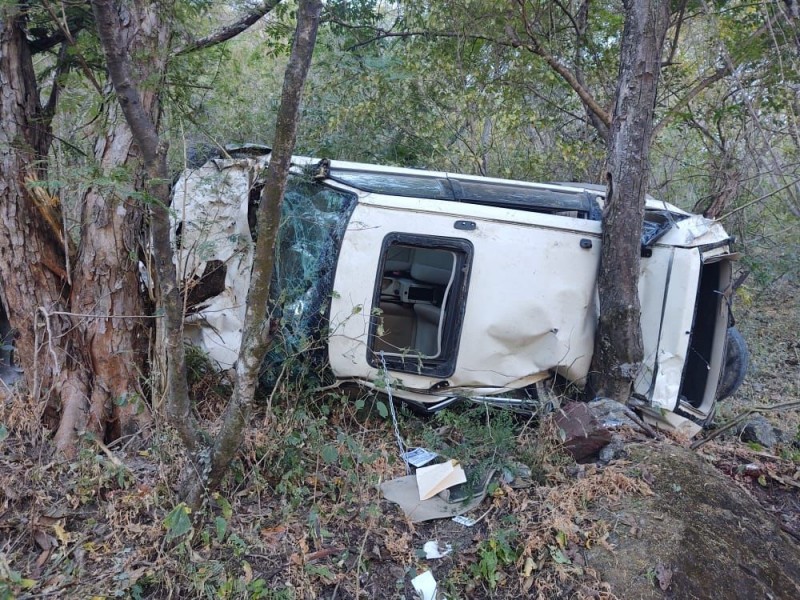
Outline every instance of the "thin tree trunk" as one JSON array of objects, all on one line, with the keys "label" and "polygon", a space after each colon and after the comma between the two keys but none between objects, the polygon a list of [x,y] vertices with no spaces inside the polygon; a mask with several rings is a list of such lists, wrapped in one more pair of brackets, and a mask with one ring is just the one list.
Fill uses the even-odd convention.
[{"label": "thin tree trunk", "polygon": [[601,261],[598,282],[600,314],[591,369],[587,384],[588,397],[605,396],[627,403],[633,382],[640,370],[643,356],[638,283],[640,264],[640,242],[643,223],[645,195],[649,169],[648,160],[653,123],[654,108],[663,46],[669,20],[669,2],[665,0],[625,0],[626,16],[623,36],[616,103],[611,127],[608,160],[606,205],[604,210]]},{"label": "thin tree trunk", "polygon": [[296,137],[299,110],[306,79],[314,48],[322,4],[321,0],[300,0],[294,42],[284,78],[282,96],[277,118],[275,138],[265,185],[262,191],[257,219],[257,240],[240,351],[236,366],[236,381],[232,399],[226,408],[223,425],[213,447],[207,483],[201,479],[194,480],[194,485],[185,490],[185,497],[190,506],[198,506],[205,486],[212,489],[219,485],[240,445],[243,431],[249,420],[260,368],[270,342],[269,321],[267,314],[274,260],[274,250],[279,228],[281,207],[288,178]]}]

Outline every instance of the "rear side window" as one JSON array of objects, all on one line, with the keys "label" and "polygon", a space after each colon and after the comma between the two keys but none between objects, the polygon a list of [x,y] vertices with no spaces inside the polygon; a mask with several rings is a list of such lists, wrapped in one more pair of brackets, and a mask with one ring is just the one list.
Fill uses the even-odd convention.
[{"label": "rear side window", "polygon": [[375,367],[382,367],[385,360],[387,369],[436,377],[449,377],[455,369],[459,342],[465,307],[473,248],[469,241],[460,239],[393,233],[384,238],[374,294],[369,341],[368,362]]}]

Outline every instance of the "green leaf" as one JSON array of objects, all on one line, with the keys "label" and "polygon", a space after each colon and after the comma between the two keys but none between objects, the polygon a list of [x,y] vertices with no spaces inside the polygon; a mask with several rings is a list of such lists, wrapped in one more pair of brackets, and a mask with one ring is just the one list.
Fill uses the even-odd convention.
[{"label": "green leaf", "polygon": [[380,416],[383,418],[387,418],[389,414],[389,412],[386,404],[382,401],[377,401],[376,403],[376,407]]},{"label": "green leaf", "polygon": [[184,503],[180,503],[168,514],[164,521],[164,526],[167,530],[166,541],[171,541],[187,534],[192,530],[192,524],[189,516],[191,509]]},{"label": "green leaf", "polygon": [[335,464],[338,460],[339,456],[338,452],[336,448],[330,445],[324,445],[321,450],[321,456],[324,461],[329,464]]},{"label": "green leaf", "polygon": [[226,520],[222,517],[218,516],[214,520],[215,524],[217,541],[221,542],[224,538],[227,530],[228,524]]},{"label": "green leaf", "polygon": [[570,559],[566,556],[564,554],[560,549],[555,546],[549,546],[550,555],[557,564],[569,564],[571,563]]},{"label": "green leaf", "polygon": [[222,513],[224,519],[229,520],[233,513],[232,507],[226,498],[218,493],[214,494],[214,500],[221,509]]},{"label": "green leaf", "polygon": [[4,441],[8,436],[8,431],[5,425],[1,423],[0,424],[0,442]]},{"label": "green leaf", "polygon": [[556,535],[556,540],[560,548],[562,549],[566,548],[567,542],[567,534],[563,531],[559,530]]}]

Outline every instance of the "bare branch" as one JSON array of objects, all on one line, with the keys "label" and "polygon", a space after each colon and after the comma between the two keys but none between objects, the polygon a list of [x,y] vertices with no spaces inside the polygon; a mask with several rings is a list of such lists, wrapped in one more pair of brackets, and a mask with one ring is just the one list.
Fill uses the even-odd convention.
[{"label": "bare branch", "polygon": [[664,117],[657,123],[653,129],[653,136],[656,137],[664,127],[673,121],[680,111],[688,107],[692,100],[705,90],[731,73],[729,66],[725,66],[717,69],[709,76],[701,80],[694,86],[670,108]]},{"label": "bare branch", "polygon": [[274,9],[282,0],[265,0],[262,4],[255,8],[249,13],[243,16],[236,22],[221,28],[209,35],[190,42],[184,46],[174,51],[173,55],[177,56],[187,54],[208,48],[232,39],[245,31]]}]

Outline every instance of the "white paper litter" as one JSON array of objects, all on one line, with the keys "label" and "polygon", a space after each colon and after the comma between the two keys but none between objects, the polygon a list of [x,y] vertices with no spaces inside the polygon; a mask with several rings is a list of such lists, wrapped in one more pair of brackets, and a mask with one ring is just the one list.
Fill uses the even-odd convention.
[{"label": "white paper litter", "polygon": [[437,583],[436,582],[431,571],[425,571],[425,572],[412,579],[411,583],[414,589],[418,594],[421,600],[436,600]]},{"label": "white paper litter", "polygon": [[416,479],[419,492],[419,498],[421,501],[429,499],[443,491],[454,486],[462,483],[466,483],[466,475],[462,467],[455,460],[451,460],[447,462],[416,469]]},{"label": "white paper litter", "polygon": [[444,550],[441,549],[437,540],[432,540],[425,543],[423,547],[426,557],[426,559],[438,559],[448,555],[452,550],[452,545],[448,543],[444,545]]},{"label": "white paper litter", "polygon": [[401,457],[404,461],[416,467],[421,467],[428,463],[440,455],[436,453],[428,450],[427,449],[418,447],[410,450],[402,454]]}]

